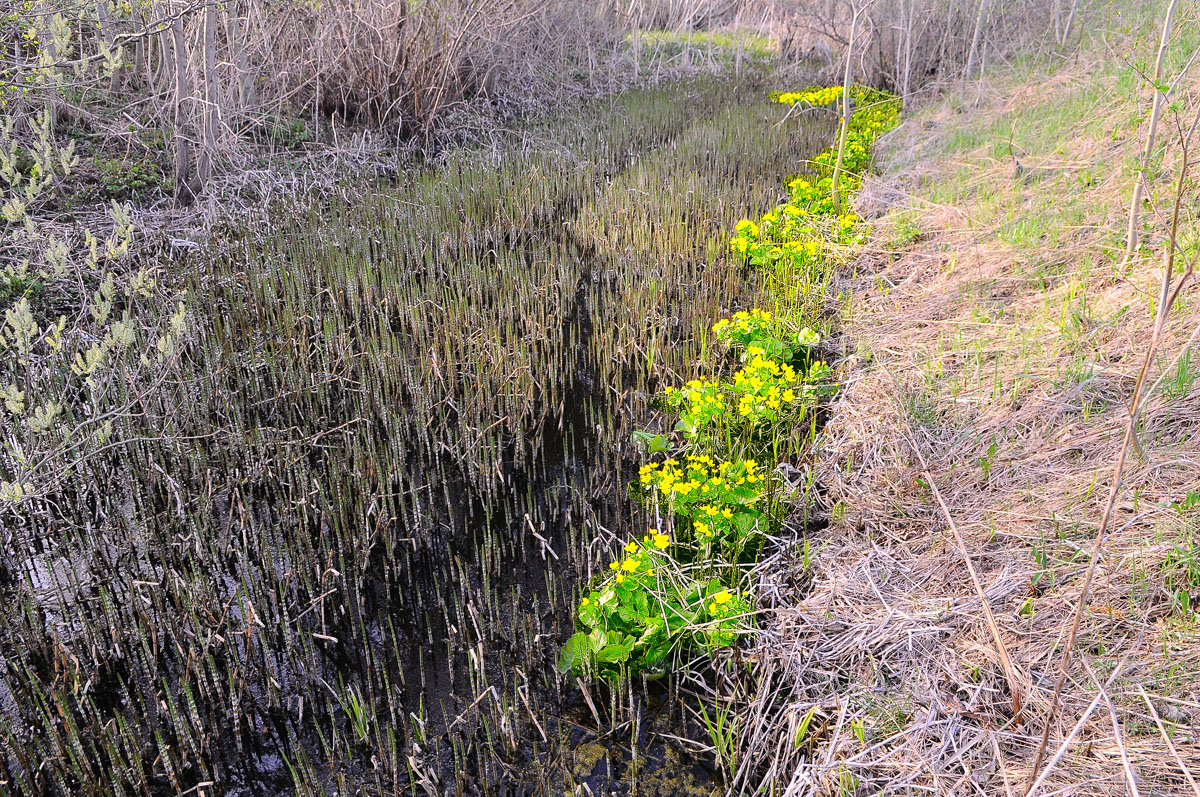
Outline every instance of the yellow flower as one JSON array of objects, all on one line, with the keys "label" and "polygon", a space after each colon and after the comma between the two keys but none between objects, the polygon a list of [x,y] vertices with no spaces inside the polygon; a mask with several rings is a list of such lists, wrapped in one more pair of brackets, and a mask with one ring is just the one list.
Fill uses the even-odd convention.
[{"label": "yellow flower", "polygon": [[638,549],[638,545],[636,541],[631,541],[624,547],[625,553],[635,553]]},{"label": "yellow flower", "polygon": [[640,565],[640,560],[635,557],[629,557],[621,565],[622,569],[629,572],[635,572]]},{"label": "yellow flower", "polygon": [[655,534],[653,541],[656,548],[660,549],[664,549],[669,546],[670,541],[669,536],[665,534]]},{"label": "yellow flower", "polygon": [[723,605],[729,602],[732,597],[731,593],[727,590],[722,590],[713,596],[713,601],[718,605]]},{"label": "yellow flower", "polygon": [[616,561],[612,561],[609,566],[610,569],[615,571],[620,569],[620,564]]}]

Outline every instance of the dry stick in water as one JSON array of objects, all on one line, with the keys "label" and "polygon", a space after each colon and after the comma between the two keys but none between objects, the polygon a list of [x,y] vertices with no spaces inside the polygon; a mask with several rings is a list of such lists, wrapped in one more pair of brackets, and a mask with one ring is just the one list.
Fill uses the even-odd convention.
[{"label": "dry stick in water", "polygon": [[[1199,253],[1192,260],[1185,271],[1172,287],[1172,276],[1176,242],[1175,236],[1189,163],[1187,143],[1196,127],[1195,122],[1186,136],[1181,136],[1182,158],[1171,230],[1164,259],[1164,270],[1161,297],[1152,336],[1144,357],[1129,404],[1129,414],[1121,447],[1113,470],[1112,481],[1065,645],[1062,654],[1049,711],[1031,771],[1025,795],[1029,797],[1039,780],[1035,780],[1046,749],[1060,699],[1069,671],[1073,650],[1091,585],[1103,548],[1103,544],[1123,482],[1123,473],[1129,450],[1134,442],[1136,427],[1149,369],[1165,331],[1167,317],[1181,290],[1193,274]],[[1196,118],[1200,121],[1200,108]]]}]

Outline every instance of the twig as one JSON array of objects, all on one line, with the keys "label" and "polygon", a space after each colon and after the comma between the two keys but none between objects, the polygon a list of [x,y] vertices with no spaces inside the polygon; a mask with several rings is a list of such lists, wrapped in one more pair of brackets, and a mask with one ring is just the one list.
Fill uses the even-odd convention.
[{"label": "twig", "polygon": [[984,614],[998,652],[1010,691],[1014,715],[1014,724],[1020,726],[1022,706],[1020,682],[1016,667],[1012,662],[1001,637],[999,629],[980,578],[961,534],[940,492],[924,457],[917,445],[910,438],[908,442],[920,461],[930,488],[941,509],[944,516],[953,533],[956,543],[966,563],[976,593],[982,603]]},{"label": "twig", "polygon": [[581,691],[597,725],[598,730],[603,724],[593,701],[589,691],[582,680],[583,679],[577,677],[576,682]]},{"label": "twig", "polygon": [[1171,739],[1164,727],[1158,713],[1141,685],[1137,683],[1137,688],[1151,715],[1163,739],[1185,778],[1191,787],[1196,797],[1200,797],[1200,786],[1193,777],[1185,763],[1180,756]]},{"label": "twig", "polygon": [[836,749],[837,743],[849,704],[847,699],[840,707],[835,727],[825,754],[822,766],[828,766]]},{"label": "twig", "polygon": [[1004,784],[1005,793],[1006,797],[1013,797],[1012,789],[1008,779],[1007,768],[1005,764],[994,732],[989,731],[988,735],[992,745],[993,750]]},{"label": "twig", "polygon": [[1130,794],[1134,797],[1140,797],[1140,792],[1137,786],[1137,781],[1131,766],[1123,738],[1123,733],[1114,707],[1105,687],[1099,681],[1091,667],[1083,657],[1081,663],[1095,684],[1109,711],[1116,743],[1121,756],[1122,764]]},{"label": "twig", "polygon": [[1148,396],[1154,394],[1163,381],[1172,370],[1177,368],[1179,363],[1200,335],[1200,325],[1197,325],[1188,339],[1180,349],[1178,353],[1169,365],[1165,368],[1157,379],[1146,392]]},{"label": "twig", "polygon": [[[1039,787],[1065,754],[1074,739],[1102,699],[1101,694],[1097,694],[1064,740],[1055,754],[1042,772],[1031,784],[1025,793],[1027,797],[1031,797],[1035,790]],[[1114,670],[1105,683],[1105,687],[1111,685],[1122,671],[1129,658],[1127,654]]]}]

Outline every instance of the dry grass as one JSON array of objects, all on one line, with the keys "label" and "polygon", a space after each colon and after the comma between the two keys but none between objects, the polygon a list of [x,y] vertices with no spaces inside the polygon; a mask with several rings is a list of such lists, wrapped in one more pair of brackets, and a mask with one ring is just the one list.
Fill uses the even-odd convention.
[{"label": "dry grass", "polygon": [[[899,129],[881,155],[887,171],[862,197],[864,206],[885,213],[876,226],[875,244],[846,281],[844,388],[833,408],[816,468],[832,518],[828,530],[808,539],[809,553],[784,552],[764,569],[765,591],[776,595],[777,609],[759,656],[777,689],[758,705],[743,759],[765,754],[775,762],[770,770],[742,771],[743,787],[770,782],[780,794],[1023,794],[1126,421],[1128,400],[1152,331],[1164,218],[1147,214],[1155,252],[1120,270],[1121,233],[1136,135],[1116,135],[1138,107],[1138,85],[1086,51],[1076,63],[1049,71],[1015,70],[931,107]],[[1200,591],[1200,512],[1176,508],[1200,483],[1200,393],[1176,362],[1200,325],[1200,295],[1194,283],[1184,290],[1149,380],[1163,380],[1149,395],[1078,639],[1077,655],[1052,732],[1038,794],[1194,794],[1200,771],[1200,625],[1178,590]],[[1009,680],[951,524],[957,526],[984,588],[1026,708],[1015,722]],[[1173,154],[1168,152],[1158,189],[1168,190]],[[815,706],[800,743],[796,733]],[[1019,132],[1006,141],[1003,124]]]}]

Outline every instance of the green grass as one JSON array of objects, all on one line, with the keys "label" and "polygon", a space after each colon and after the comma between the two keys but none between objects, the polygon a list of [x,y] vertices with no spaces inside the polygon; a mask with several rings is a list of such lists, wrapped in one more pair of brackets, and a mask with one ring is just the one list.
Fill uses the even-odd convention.
[{"label": "green grass", "polygon": [[627,41],[633,41],[669,56],[708,54],[714,53],[723,60],[732,58],[738,50],[753,59],[768,59],[778,54],[778,42],[772,38],[749,30],[739,29],[724,31],[711,30],[701,31],[676,31],[647,29],[628,34]]},{"label": "green grass", "polygon": [[1168,398],[1176,401],[1186,398],[1192,393],[1195,383],[1200,375],[1200,362],[1196,362],[1194,358],[1194,350],[1190,347],[1181,353],[1173,370],[1169,371],[1161,389]]}]

